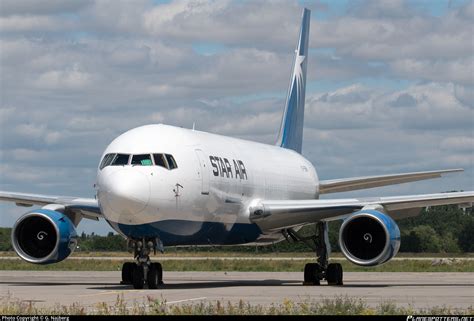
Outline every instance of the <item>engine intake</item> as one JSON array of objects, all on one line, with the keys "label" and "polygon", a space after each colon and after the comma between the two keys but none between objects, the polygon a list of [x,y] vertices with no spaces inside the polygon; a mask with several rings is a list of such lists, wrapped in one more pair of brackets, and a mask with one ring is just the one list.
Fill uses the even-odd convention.
[{"label": "engine intake", "polygon": [[77,234],[73,224],[69,218],[60,212],[46,209],[40,209],[26,214],[19,218],[15,224],[12,231],[12,242],[15,252],[23,259],[28,262],[38,264],[44,264],[60,262],[69,256],[75,250],[77,243]]},{"label": "engine intake", "polygon": [[341,227],[339,235],[339,243],[342,252],[348,260],[355,264],[363,266],[372,266],[381,264],[386,262],[395,256],[398,252],[400,245],[400,231],[395,221],[387,215],[375,210],[363,210],[353,214],[344,221]]}]

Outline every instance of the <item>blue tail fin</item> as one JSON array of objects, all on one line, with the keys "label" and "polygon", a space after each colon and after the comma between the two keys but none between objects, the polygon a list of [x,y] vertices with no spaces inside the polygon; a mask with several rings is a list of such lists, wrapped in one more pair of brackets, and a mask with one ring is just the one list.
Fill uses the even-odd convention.
[{"label": "blue tail fin", "polygon": [[302,147],[304,116],[307,58],[310,20],[310,10],[305,8],[303,12],[302,21],[300,32],[298,45],[295,51],[295,57],[294,66],[287,97],[285,109],[282,120],[278,139],[276,144],[284,148],[295,150],[296,152],[301,153]]}]

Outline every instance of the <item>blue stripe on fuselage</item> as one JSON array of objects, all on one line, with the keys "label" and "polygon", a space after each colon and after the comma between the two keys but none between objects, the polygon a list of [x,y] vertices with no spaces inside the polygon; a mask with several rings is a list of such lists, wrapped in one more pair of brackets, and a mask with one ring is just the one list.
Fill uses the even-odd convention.
[{"label": "blue stripe on fuselage", "polygon": [[157,237],[162,241],[164,246],[187,245],[230,245],[250,243],[256,241],[263,233],[256,224],[248,224],[236,223],[231,226],[230,231],[224,223],[212,222],[202,222],[182,220],[165,220],[144,224],[136,225],[132,225],[110,222],[109,223],[112,227],[130,238]]}]

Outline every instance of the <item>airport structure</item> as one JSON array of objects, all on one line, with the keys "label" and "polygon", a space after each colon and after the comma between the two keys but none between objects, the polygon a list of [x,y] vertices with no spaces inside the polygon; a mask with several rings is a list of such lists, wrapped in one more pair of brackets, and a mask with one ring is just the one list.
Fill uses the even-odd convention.
[{"label": "airport structure", "polygon": [[[134,254],[134,261],[125,263],[122,268],[122,284],[132,284],[137,290],[146,287],[152,289],[164,286],[162,264],[150,260],[150,253],[164,250],[165,246],[186,245],[223,245],[268,244],[288,239],[307,243],[315,252],[315,262],[306,264],[304,271],[304,285],[319,285],[322,279],[333,285],[343,285],[343,273],[340,263],[329,263],[328,221],[343,220],[339,235],[339,243],[343,254],[350,262],[363,266],[374,266],[387,262],[397,254],[400,244],[400,232],[395,220],[405,217],[416,216],[423,207],[450,204],[470,207],[474,201],[474,191],[370,198],[318,199],[321,194],[337,193],[436,178],[446,173],[462,171],[457,169],[326,180],[319,180],[315,167],[302,154],[302,146],[310,16],[310,10],[304,9],[287,98],[278,138],[274,146],[193,130],[159,124],[143,126],[129,130],[113,140],[104,152],[97,170],[96,197],[92,199],[0,191],[0,200],[12,202],[25,207],[38,206],[19,218],[12,229],[12,241],[15,252],[24,260],[34,264],[52,264],[66,259],[77,246],[76,228],[82,219],[104,220],[115,230],[126,238]],[[303,237],[298,229],[309,223],[315,226],[312,237]]]}]

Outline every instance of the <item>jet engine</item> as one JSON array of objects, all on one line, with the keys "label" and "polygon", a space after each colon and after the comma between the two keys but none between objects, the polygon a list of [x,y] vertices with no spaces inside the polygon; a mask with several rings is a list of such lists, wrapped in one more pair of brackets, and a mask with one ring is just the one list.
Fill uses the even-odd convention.
[{"label": "jet engine", "polygon": [[15,252],[24,260],[31,263],[40,264],[46,264],[60,262],[69,256],[75,250],[77,243],[77,234],[74,225],[70,219],[61,212],[45,209],[40,209],[25,214],[18,219],[13,228],[12,233],[12,242]]},{"label": "jet engine", "polygon": [[382,264],[394,257],[398,252],[400,245],[400,231],[397,225],[393,219],[384,213],[374,210],[362,210],[351,215],[344,221],[340,229],[339,236],[339,243],[342,252],[348,260],[355,264],[363,266],[372,266]]}]

